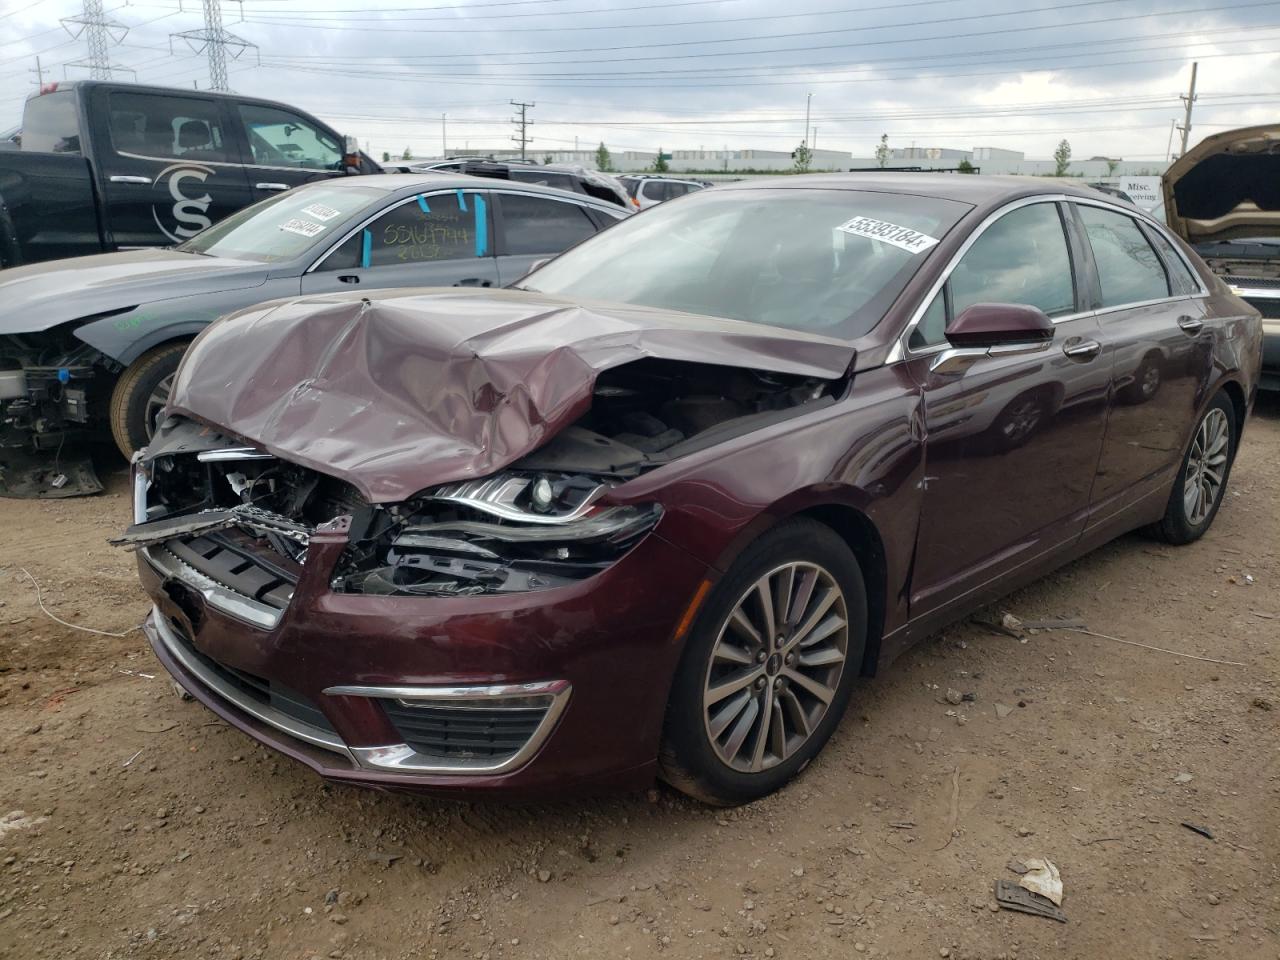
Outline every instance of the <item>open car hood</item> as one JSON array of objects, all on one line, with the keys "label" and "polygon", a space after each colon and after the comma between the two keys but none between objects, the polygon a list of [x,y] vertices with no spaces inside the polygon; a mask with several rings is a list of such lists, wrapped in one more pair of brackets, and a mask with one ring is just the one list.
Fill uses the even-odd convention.
[{"label": "open car hood", "polygon": [[836,380],[848,372],[855,352],[847,342],[773,327],[614,303],[575,303],[527,291],[386,291],[373,300],[351,293],[295,299],[245,310],[208,326],[187,352],[173,388],[169,411],[203,421],[255,444],[277,456],[350,482],[372,502],[400,502],[430,485],[488,475],[541,446],[588,410],[598,373],[643,358],[660,358]]},{"label": "open car hood", "polygon": [[1280,124],[1270,124],[1228,131],[1208,137],[1177,160],[1166,172],[1162,181],[1168,226],[1191,244],[1259,237],[1280,237]]}]

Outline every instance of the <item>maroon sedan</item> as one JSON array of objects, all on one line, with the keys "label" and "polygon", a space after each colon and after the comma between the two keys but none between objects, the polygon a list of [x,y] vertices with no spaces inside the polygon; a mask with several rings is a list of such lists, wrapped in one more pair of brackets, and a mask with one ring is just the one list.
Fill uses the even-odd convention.
[{"label": "maroon sedan", "polygon": [[192,345],[178,374],[166,420],[136,466],[136,522],[127,534],[155,608],[145,628],[160,660],[187,690],[237,727],[338,782],[455,794],[533,794],[648,784],[655,775],[712,804],[742,803],[780,787],[819,752],[844,713],[858,677],[873,674],[919,638],[1118,535],[1142,526],[1172,544],[1197,540],[1215,518],[1260,373],[1261,320],[1158,222],[1098,194],[1023,179],[881,174],[800,177],[720,187],[656,207],[570,250],[509,289],[358,292],[276,301],[215,322]]}]

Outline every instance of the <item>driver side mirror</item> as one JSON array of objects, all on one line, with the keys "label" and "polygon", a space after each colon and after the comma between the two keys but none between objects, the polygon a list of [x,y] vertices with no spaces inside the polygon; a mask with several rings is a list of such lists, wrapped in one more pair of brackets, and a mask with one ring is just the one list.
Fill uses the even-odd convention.
[{"label": "driver side mirror", "polygon": [[979,303],[966,308],[947,325],[944,335],[951,346],[936,355],[930,366],[930,371],[939,374],[961,374],[982,357],[1027,354],[1045,351],[1053,341],[1055,330],[1052,322],[1044,312],[1033,306],[1021,304]]}]

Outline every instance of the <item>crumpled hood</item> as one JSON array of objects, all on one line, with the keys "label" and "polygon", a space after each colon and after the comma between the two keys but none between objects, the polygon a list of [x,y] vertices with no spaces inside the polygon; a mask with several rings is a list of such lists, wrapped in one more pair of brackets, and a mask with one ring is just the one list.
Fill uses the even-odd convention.
[{"label": "crumpled hood", "polygon": [[1255,237],[1280,237],[1280,124],[1269,124],[1223,132],[1206,138],[1172,164],[1162,179],[1167,222],[1172,230],[1191,244]]},{"label": "crumpled hood", "polygon": [[181,296],[194,295],[258,286],[266,281],[267,268],[260,263],[196,255],[164,249],[147,249],[95,255],[19,266],[0,271],[0,334],[35,333],[73,320]]},{"label": "crumpled hood", "polygon": [[174,385],[169,410],[202,420],[251,442],[280,457],[349,481],[373,502],[398,502],[433,484],[488,475],[538,447],[581,416],[590,406],[596,375],[607,369],[647,357],[717,364],[830,379],[845,375],[855,353],[846,342],[772,327],[619,304],[579,304],[525,291],[385,291],[372,301],[354,293],[296,299],[251,308],[210,325],[188,350]]}]

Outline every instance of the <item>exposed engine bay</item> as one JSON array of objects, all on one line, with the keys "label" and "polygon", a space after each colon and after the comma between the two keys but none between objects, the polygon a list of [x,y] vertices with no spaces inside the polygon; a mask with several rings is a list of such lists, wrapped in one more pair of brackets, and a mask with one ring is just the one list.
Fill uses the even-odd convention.
[{"label": "exposed engine bay", "polygon": [[[134,525],[115,542],[139,548],[193,539],[238,551],[248,564],[247,541],[270,563],[300,570],[305,564],[309,539],[317,526],[341,516],[350,516],[349,546],[329,578],[330,589],[344,593],[447,596],[531,591],[569,584],[608,568],[657,525],[662,513],[659,504],[623,505],[605,503],[609,491],[628,479],[692,451],[794,415],[799,408],[833,402],[834,381],[706,364],[645,359],[602,372],[597,378],[589,411],[543,446],[488,477],[436,485],[399,504],[371,504],[349,483],[246,446],[189,420],[169,419],[138,466]],[[187,552],[187,565],[203,566]]]}]

